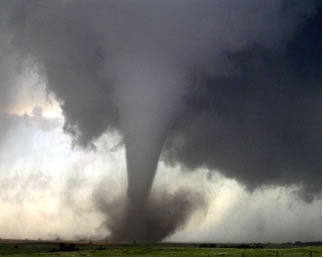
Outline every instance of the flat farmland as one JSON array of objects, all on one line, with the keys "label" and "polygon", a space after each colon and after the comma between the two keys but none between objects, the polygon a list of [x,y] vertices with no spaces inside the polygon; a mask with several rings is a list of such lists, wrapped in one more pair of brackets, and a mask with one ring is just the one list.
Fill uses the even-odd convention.
[{"label": "flat farmland", "polygon": [[6,241],[0,241],[0,256],[4,257],[9,256],[34,256],[38,257],[47,256],[92,256],[105,257],[114,256],[125,257],[129,256],[136,257],[143,257],[147,256],[162,257],[166,256],[173,257],[180,257],[184,256],[193,257],[230,257],[234,256],[239,257],[278,257],[276,256],[285,257],[318,257],[322,256],[322,246],[318,244],[316,245],[305,245],[263,244],[251,245],[253,244],[176,244],[172,243],[150,244],[94,244],[75,242],[65,242],[63,243],[39,241],[21,241],[10,240]]}]

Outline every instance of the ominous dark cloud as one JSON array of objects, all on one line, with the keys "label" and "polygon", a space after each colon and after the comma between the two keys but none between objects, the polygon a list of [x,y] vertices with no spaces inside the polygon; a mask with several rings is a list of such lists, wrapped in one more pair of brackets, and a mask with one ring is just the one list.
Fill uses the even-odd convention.
[{"label": "ominous dark cloud", "polygon": [[[319,193],[321,189],[321,7],[320,1],[296,0],[291,1],[271,0],[261,0],[147,1],[143,0],[129,1],[10,1],[1,1],[0,9],[1,33],[0,48],[1,60],[5,60],[4,69],[0,68],[1,81],[0,92],[9,92],[10,78],[6,78],[9,63],[28,66],[46,81],[47,90],[56,97],[61,105],[66,121],[64,129],[74,137],[76,143],[82,146],[92,146],[94,140],[107,132],[120,131],[124,138],[128,171],[128,205],[125,209],[125,219],[129,213],[139,221],[151,213],[149,195],[162,147],[167,139],[163,158],[170,164],[180,164],[191,169],[205,166],[211,169],[218,169],[227,176],[238,179],[251,189],[268,184],[273,185],[301,184],[306,194]],[[137,236],[140,240],[151,238],[158,240],[175,230],[173,224],[160,229],[158,238],[147,232]],[[121,229],[127,224],[122,217],[118,229],[112,230],[117,238],[124,235]],[[181,225],[187,216],[185,212],[173,218],[174,225]],[[181,195],[166,203],[164,207],[176,205],[178,198],[185,203],[185,198]],[[3,50],[9,46],[11,51]]]},{"label": "ominous dark cloud", "polygon": [[[245,2],[225,1],[206,1],[198,4],[194,1],[161,1],[157,2],[143,1],[93,1],[89,2],[85,1],[13,1],[2,1],[1,16],[3,21],[2,41],[11,47],[2,51],[2,59],[7,56],[6,65],[2,65],[1,71],[6,70],[11,62],[18,63],[17,58],[27,58],[30,65],[34,64],[47,82],[49,91],[55,94],[62,104],[62,108],[67,120],[65,129],[75,135],[79,144],[86,145],[107,130],[119,127],[118,118],[118,110],[121,102],[130,100],[115,100],[116,88],[120,88],[118,74],[128,78],[127,69],[133,69],[132,66],[141,66],[140,57],[149,66],[164,70],[163,62],[175,69],[187,72],[217,75],[230,73],[233,66],[228,54],[235,53],[255,43],[268,48],[280,48],[294,30],[294,26],[302,22],[309,15],[313,14],[313,5],[311,1],[291,1],[289,5],[286,1],[259,1],[249,0]],[[9,84],[1,87],[2,91],[10,89]],[[129,68],[123,62],[133,62]],[[183,84],[192,84],[189,80]],[[175,91],[165,97],[171,97]],[[2,75],[1,82],[6,77]]]},{"label": "ominous dark cloud", "polygon": [[231,77],[205,79],[205,83],[196,88],[186,106],[186,115],[176,126],[166,146],[164,158],[170,163],[179,163],[191,169],[205,166],[211,169],[218,169],[227,176],[238,179],[252,189],[266,184],[275,185],[302,184],[305,194],[320,193],[322,169],[321,164],[321,117],[321,97],[322,93],[321,70],[321,29],[321,7],[318,6],[316,14],[299,26],[283,51],[277,51],[273,49],[265,49],[256,45],[250,47],[230,57],[236,69],[236,74]]}]

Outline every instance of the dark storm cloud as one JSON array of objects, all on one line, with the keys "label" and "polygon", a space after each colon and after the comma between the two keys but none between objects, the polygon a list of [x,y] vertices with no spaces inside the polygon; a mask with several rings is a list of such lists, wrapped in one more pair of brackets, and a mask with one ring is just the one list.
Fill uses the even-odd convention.
[{"label": "dark storm cloud", "polygon": [[[312,8],[310,1],[294,1],[286,8],[284,1],[257,1],[249,0],[244,2],[228,1],[205,1],[201,4],[194,1],[161,1],[157,2],[143,1],[75,1],[18,1],[2,1],[3,19],[10,17],[3,24],[9,37],[2,37],[15,47],[15,55],[33,60],[39,71],[47,81],[48,87],[62,103],[62,109],[67,119],[65,130],[75,135],[79,144],[86,145],[99,136],[106,130],[118,128],[118,114],[117,109],[120,104],[115,105],[115,88],[119,86],[115,76],[125,68],[119,65],[123,55],[129,55],[130,60],[137,60],[136,52],[145,57],[148,52],[154,52],[154,60],[159,60],[161,55],[172,58],[166,61],[184,69],[191,68],[195,71],[215,75],[228,72],[232,64],[223,65],[227,62],[226,52],[235,52],[255,41],[262,45],[270,47],[279,45],[291,32],[291,28],[303,20],[302,16],[311,14]],[[146,59],[149,64],[154,66],[155,61]],[[9,90],[9,86],[1,87],[2,91]],[[212,60],[221,60],[216,62],[209,68]],[[10,56],[4,49],[1,53]]]},{"label": "dark storm cloud", "polygon": [[178,123],[165,148],[164,158],[170,163],[180,163],[185,166],[192,169],[205,166],[211,169],[218,169],[227,176],[237,179],[245,184],[251,189],[267,184],[278,185],[301,184],[305,189],[303,194],[320,193],[321,189],[321,116],[321,96],[322,92],[321,71],[321,9],[319,5],[316,13],[297,29],[284,51],[276,51],[272,49],[265,49],[256,45],[242,51],[230,57],[236,68],[236,74],[232,77],[210,79],[206,80],[204,86],[197,89],[187,104],[186,116]]},{"label": "dark storm cloud", "polygon": [[4,21],[6,17],[4,13],[0,9],[0,34],[2,35],[0,38],[0,112],[4,112],[7,111],[14,99],[14,94],[17,89],[15,82],[15,74],[17,74],[19,70],[18,59],[17,55],[14,52],[10,44],[11,37],[10,33],[6,27]]},{"label": "dark storm cloud", "polygon": [[[321,28],[317,20],[313,19],[318,2],[303,0],[288,1],[266,0],[144,1],[17,1],[1,1],[3,36],[14,47],[14,54],[40,74],[46,82],[48,91],[57,97],[66,119],[65,130],[73,135],[77,144],[87,146],[104,133],[113,130],[121,131],[125,141],[128,172],[128,193],[125,211],[125,218],[130,215],[139,221],[151,213],[149,195],[163,143],[168,139],[164,154],[168,163],[180,163],[190,168],[206,166],[212,169],[218,168],[226,175],[236,178],[252,188],[266,184],[278,184],[303,183],[306,191],[315,192],[320,191],[320,108],[321,98],[318,75],[318,63],[311,50],[302,51],[302,46],[315,44],[317,31],[309,33],[305,26]],[[160,239],[170,233],[185,220],[186,205],[170,225],[165,225]],[[124,236],[121,229],[128,223],[122,217],[114,234]],[[307,35],[307,43],[303,43],[302,33]],[[176,205],[176,195],[169,203]],[[1,57],[7,53],[1,50]],[[132,228],[135,235],[138,229]],[[315,25],[305,25],[311,22]]]}]

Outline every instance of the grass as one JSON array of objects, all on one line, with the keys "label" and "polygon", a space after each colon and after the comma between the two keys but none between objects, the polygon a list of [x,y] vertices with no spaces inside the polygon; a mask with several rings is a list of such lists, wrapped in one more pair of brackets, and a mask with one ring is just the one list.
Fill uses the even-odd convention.
[{"label": "grass", "polygon": [[322,256],[322,246],[312,246],[288,248],[273,248],[253,249],[231,248],[201,248],[196,246],[188,245],[177,246],[165,244],[159,244],[143,245],[139,244],[135,245],[76,245],[77,251],[58,251],[60,246],[56,243],[0,243],[0,256],[34,256],[38,257],[45,256],[97,256],[105,257],[114,256],[131,256],[138,257],[153,256],[157,257],[164,256],[177,257],[188,256],[192,257],[205,256],[229,257],[236,256],[254,257],[257,256],[276,257],[278,252],[278,256],[285,257],[291,257],[289,256],[300,257],[309,256],[318,257]]}]

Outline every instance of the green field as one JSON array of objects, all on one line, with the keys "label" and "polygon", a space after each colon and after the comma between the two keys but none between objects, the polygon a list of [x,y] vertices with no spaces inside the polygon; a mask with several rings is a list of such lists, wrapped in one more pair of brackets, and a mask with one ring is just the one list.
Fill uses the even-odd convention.
[{"label": "green field", "polygon": [[[154,244],[116,245],[98,245],[78,244],[72,245],[72,251],[65,251],[59,250],[63,247],[57,243],[14,242],[0,243],[0,256],[83,256],[169,256],[173,257],[186,256],[220,256],[224,257],[237,256],[267,256],[271,257],[282,256],[294,256],[298,257],[305,256],[314,256],[318,257],[322,256],[322,247],[318,245],[314,246],[305,246],[289,248],[276,246],[275,248],[268,248],[265,246],[262,248],[231,248],[227,247],[213,248],[207,248],[197,244],[176,244]],[[70,248],[70,244],[66,244],[65,247]]]}]

